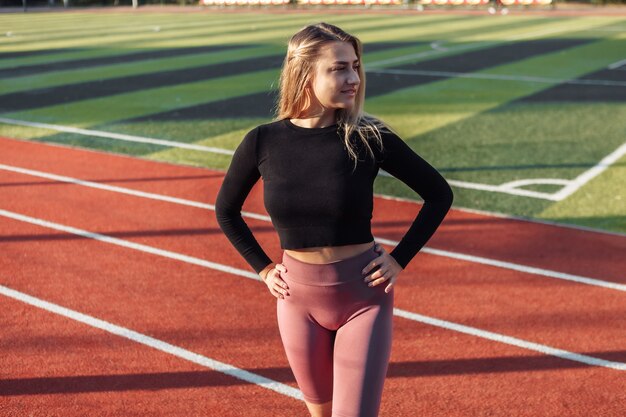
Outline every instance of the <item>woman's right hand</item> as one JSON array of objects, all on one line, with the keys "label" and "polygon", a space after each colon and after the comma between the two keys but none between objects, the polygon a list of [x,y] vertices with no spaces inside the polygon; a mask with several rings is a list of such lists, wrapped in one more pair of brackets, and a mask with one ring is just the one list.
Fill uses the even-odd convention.
[{"label": "woman's right hand", "polygon": [[281,264],[277,264],[271,268],[264,278],[261,271],[261,276],[268,288],[271,294],[277,298],[284,299],[284,297],[289,295],[288,290],[288,286],[284,280],[280,277],[280,273],[288,272],[285,266]]}]

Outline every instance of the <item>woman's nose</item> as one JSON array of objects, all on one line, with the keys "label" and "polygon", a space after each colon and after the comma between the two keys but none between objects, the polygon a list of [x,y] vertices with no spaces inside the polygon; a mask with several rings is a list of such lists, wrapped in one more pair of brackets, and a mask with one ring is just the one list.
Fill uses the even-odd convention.
[{"label": "woman's nose", "polygon": [[352,71],[348,80],[348,84],[353,85],[357,85],[360,83],[360,79],[357,72],[356,71]]}]

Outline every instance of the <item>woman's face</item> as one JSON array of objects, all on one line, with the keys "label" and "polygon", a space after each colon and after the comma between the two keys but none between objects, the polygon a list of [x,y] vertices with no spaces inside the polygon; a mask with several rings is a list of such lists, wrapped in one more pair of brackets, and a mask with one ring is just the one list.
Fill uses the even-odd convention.
[{"label": "woman's face", "polygon": [[[359,60],[352,45],[348,42],[334,41],[323,46],[320,51],[320,56],[315,68],[313,78],[310,84],[314,94],[312,105],[318,104],[325,109],[349,108],[353,106],[360,83],[360,79],[357,71],[360,64]],[[315,103],[316,98],[318,103]]]}]

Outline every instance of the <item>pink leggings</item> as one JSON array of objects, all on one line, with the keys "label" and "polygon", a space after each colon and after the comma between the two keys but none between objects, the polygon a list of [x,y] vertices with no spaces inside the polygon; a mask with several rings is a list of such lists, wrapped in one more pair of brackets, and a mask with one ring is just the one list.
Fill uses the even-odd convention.
[{"label": "pink leggings", "polygon": [[362,269],[373,259],[379,256],[373,247],[358,255],[328,264],[313,264],[300,261],[283,252],[282,262],[288,271],[280,276],[289,286],[289,295],[277,301],[278,326],[289,364],[306,401],[319,404],[333,400],[332,417],[376,417],[378,413],[391,350],[393,303],[393,289],[388,293],[383,292],[388,282],[369,288],[363,279]]}]

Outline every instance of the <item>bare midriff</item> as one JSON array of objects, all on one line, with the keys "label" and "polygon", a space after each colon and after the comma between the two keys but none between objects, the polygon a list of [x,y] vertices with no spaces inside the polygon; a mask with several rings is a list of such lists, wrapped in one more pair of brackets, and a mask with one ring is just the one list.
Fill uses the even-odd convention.
[{"label": "bare midriff", "polygon": [[338,246],[318,247],[307,248],[292,250],[284,250],[288,255],[296,259],[307,263],[322,264],[334,262],[355,256],[364,252],[374,246],[374,241],[360,244]]}]

